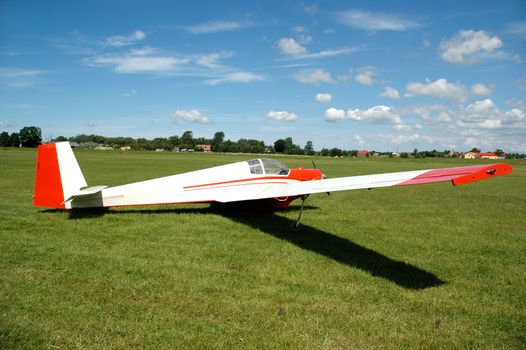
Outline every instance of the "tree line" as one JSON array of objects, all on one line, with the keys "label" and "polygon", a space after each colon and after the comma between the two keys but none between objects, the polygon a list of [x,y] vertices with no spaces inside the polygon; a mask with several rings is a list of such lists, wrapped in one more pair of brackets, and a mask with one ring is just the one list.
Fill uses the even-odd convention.
[{"label": "tree line", "polygon": [[[160,137],[152,139],[125,137],[109,137],[98,135],[89,135],[83,134],[70,137],[60,136],[54,138],[51,142],[69,141],[78,143],[80,148],[95,148],[102,145],[114,148],[127,147],[136,150],[154,150],[161,149],[165,150],[188,149],[199,151],[198,145],[211,145],[213,152],[234,153],[275,153],[295,155],[317,155],[335,157],[347,156],[354,157],[358,156],[358,150],[346,150],[338,148],[323,148],[319,151],[314,150],[313,141],[307,141],[304,147],[294,143],[291,137],[276,140],[272,145],[267,145],[261,140],[241,138],[237,141],[226,139],[223,131],[216,132],[212,138],[194,137],[193,132],[189,130],[184,132],[181,136],[175,135],[168,137]],[[34,126],[25,126],[18,133],[14,132],[10,134],[4,131],[0,133],[0,147],[36,147],[42,143],[42,137],[41,128]],[[429,151],[419,151],[415,148],[412,152],[401,152],[399,156],[403,158],[455,157],[459,155],[449,150],[439,151],[435,150]],[[371,156],[393,157],[398,155],[390,152],[382,152],[370,151],[365,154],[366,157]],[[525,158],[526,154],[518,153],[507,153],[506,158]],[[472,148],[472,152],[480,152],[479,148]],[[496,149],[497,154],[504,152],[500,149]]]}]

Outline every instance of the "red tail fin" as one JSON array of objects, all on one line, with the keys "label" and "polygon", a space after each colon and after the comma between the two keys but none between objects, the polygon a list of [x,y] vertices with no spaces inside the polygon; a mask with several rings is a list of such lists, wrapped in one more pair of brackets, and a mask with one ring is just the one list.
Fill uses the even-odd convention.
[{"label": "red tail fin", "polygon": [[57,152],[55,144],[48,144],[44,145],[39,145],[38,150],[34,198],[34,206],[50,207],[55,208],[65,208],[64,203],[64,195]]}]

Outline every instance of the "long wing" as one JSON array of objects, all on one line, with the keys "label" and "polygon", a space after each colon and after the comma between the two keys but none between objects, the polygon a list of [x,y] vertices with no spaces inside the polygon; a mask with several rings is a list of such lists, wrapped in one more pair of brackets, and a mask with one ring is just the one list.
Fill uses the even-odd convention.
[{"label": "long wing", "polygon": [[396,186],[412,185],[451,181],[453,185],[461,185],[502,175],[512,173],[512,167],[507,164],[490,164],[485,165],[457,167],[437,169],[356,176],[283,184],[275,184],[253,188],[246,188],[235,191],[229,191],[219,196],[216,200],[220,202],[230,202],[284,197],[329,192]]}]

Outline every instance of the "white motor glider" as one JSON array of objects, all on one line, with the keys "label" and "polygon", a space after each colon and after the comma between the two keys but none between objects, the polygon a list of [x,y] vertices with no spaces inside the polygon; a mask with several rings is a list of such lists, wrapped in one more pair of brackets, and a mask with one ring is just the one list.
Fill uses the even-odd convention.
[{"label": "white motor glider", "polygon": [[[459,185],[507,174],[512,172],[512,167],[507,164],[491,164],[358,176],[326,179],[320,170],[299,168],[290,169],[276,160],[262,158],[229,164],[186,173],[112,187],[104,186],[88,187],[68,141],[59,143],[40,145],[38,151],[34,200],[34,206],[64,209],[169,204],[219,202],[226,203],[249,201],[253,204],[279,209],[287,208],[291,201],[300,198],[304,201],[308,195],[318,193],[328,193],[337,191],[421,184],[450,181],[455,185]],[[298,228],[302,210],[293,227]]]}]

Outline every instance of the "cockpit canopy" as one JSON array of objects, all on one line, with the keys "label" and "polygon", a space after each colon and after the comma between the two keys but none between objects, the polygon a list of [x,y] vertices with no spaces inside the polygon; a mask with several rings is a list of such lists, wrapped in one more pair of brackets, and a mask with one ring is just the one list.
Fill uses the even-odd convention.
[{"label": "cockpit canopy", "polygon": [[260,159],[255,159],[247,161],[250,168],[250,172],[253,174],[270,175],[288,175],[290,169],[283,164],[275,160],[266,158],[258,158]]}]

